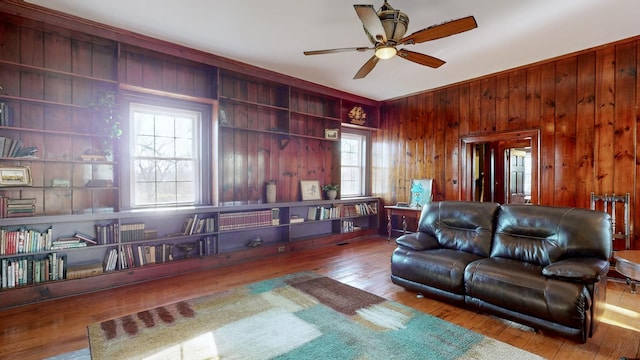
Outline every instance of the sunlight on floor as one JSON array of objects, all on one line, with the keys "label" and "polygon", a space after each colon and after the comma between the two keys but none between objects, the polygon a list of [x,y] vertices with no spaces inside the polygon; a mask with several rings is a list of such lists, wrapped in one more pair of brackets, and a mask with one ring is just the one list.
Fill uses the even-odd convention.
[{"label": "sunlight on floor", "polygon": [[601,322],[615,326],[635,331],[640,332],[640,313],[632,310],[627,309],[617,306],[609,304],[605,304],[605,311]]},{"label": "sunlight on floor", "polygon": [[213,333],[209,332],[204,334],[167,348],[157,353],[145,358],[145,360],[168,359],[219,359],[217,348]]}]

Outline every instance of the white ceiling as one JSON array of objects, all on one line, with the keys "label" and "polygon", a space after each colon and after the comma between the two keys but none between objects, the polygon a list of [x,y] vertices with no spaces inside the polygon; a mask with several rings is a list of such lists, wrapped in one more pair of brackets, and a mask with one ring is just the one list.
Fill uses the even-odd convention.
[{"label": "white ceiling", "polygon": [[353,4],[373,4],[377,11],[383,0],[306,0],[161,0],[26,0],[31,3],[113,26],[186,46],[375,100],[385,100],[439,87],[619,40],[640,34],[640,1],[636,0],[406,0],[391,0],[389,5],[406,13],[410,19],[407,35],[431,25],[471,15],[475,17],[479,28],[456,35],[406,47],[411,50],[428,54],[445,60],[446,64],[436,69],[421,66],[398,57],[381,61],[365,79],[353,80],[354,73],[372,56],[372,52],[352,52],[310,56],[303,55],[303,51],[345,47],[370,46]]}]

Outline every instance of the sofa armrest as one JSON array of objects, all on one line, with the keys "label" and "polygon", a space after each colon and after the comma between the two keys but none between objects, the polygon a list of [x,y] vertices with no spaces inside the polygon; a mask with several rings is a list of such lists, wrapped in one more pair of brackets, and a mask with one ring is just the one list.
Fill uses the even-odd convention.
[{"label": "sofa armrest", "polygon": [[605,260],[594,258],[571,258],[553,263],[543,268],[542,273],[545,276],[558,279],[579,282],[587,284],[598,282],[601,278],[607,274],[610,266],[609,262]]},{"label": "sofa armrest", "polygon": [[396,239],[396,244],[402,247],[405,247],[414,250],[419,251],[432,249],[440,247],[436,239],[426,233],[418,232],[416,233],[412,233],[406,234],[401,236]]}]

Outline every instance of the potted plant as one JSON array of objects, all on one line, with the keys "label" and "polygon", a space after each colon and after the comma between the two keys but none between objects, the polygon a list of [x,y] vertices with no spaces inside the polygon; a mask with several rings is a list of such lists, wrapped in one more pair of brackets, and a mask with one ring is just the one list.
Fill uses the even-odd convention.
[{"label": "potted plant", "polygon": [[338,192],[340,186],[337,184],[327,184],[329,185],[324,185],[322,188],[323,191],[325,191],[329,200],[335,200],[337,196],[337,190]]},{"label": "potted plant", "polygon": [[98,124],[97,128],[98,134],[102,139],[102,150],[105,156],[109,158],[113,156],[113,142],[121,137],[123,132],[120,126],[121,114],[120,116],[117,94],[115,91],[102,91],[96,100],[90,104],[90,108],[94,110]]}]

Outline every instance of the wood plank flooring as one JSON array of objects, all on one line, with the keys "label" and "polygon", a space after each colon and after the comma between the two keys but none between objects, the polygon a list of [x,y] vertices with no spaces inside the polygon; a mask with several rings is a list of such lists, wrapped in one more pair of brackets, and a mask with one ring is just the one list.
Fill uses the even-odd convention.
[{"label": "wood plank flooring", "polygon": [[618,359],[623,356],[631,358],[640,357],[640,295],[630,294],[625,283],[609,281],[607,298],[606,323],[602,323],[594,336],[585,344],[579,344],[556,337],[536,332],[524,326],[429,299],[419,299],[415,294],[391,283],[389,260],[395,245],[388,244],[385,238],[376,237],[352,242],[348,244],[298,252],[281,254],[271,258],[166,278],[129,286],[0,311],[0,358],[25,359],[40,359],[62,353],[88,347],[86,325],[96,322],[258,281],[300,271],[311,270],[367,291],[404,304],[485,335],[550,359]]}]

